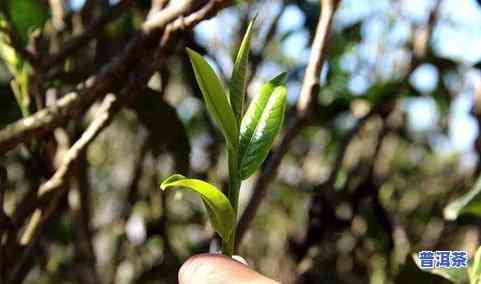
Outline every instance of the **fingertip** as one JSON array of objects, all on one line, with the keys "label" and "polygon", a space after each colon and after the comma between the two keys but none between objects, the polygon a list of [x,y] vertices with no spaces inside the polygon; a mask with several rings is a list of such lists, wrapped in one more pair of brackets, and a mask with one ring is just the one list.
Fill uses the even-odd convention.
[{"label": "fingertip", "polygon": [[189,284],[198,283],[211,284],[240,283],[263,284],[273,284],[278,283],[250,269],[244,264],[238,261],[220,254],[201,254],[190,257],[182,266],[179,271],[178,278],[180,284]]}]

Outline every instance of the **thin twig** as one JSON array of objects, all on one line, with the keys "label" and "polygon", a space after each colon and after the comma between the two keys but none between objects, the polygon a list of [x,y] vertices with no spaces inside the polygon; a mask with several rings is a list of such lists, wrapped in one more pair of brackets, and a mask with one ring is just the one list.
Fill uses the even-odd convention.
[{"label": "thin twig", "polygon": [[86,148],[108,123],[112,116],[114,103],[117,99],[114,95],[110,94],[105,97],[105,98],[99,111],[96,115],[96,119],[92,123],[82,135],[78,141],[68,150],[64,157],[62,164],[51,179],[41,186],[39,190],[39,195],[40,197],[53,191],[58,189],[65,184],[68,174],[71,170],[75,161],[78,159],[81,154]]},{"label": "thin twig", "polygon": [[52,22],[54,27],[58,30],[62,30],[65,26],[64,19],[66,11],[65,12],[66,9],[65,4],[63,0],[49,0],[49,2],[52,18]]},{"label": "thin twig", "polygon": [[158,28],[160,26],[162,27],[167,25],[170,21],[187,12],[190,8],[192,4],[192,1],[184,1],[180,4],[177,4],[169,6],[170,9],[166,9],[161,12],[156,13],[152,15],[147,20],[142,26],[142,30],[147,33],[153,30]]}]

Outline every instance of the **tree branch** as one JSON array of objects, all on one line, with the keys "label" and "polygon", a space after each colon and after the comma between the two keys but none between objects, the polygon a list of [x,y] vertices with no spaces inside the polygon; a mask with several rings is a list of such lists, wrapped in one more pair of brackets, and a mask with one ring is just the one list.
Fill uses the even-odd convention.
[{"label": "tree branch", "polygon": [[[75,163],[82,154],[98,134],[108,125],[112,118],[114,113],[119,110],[119,106],[117,98],[113,95],[107,95],[104,100],[100,109],[95,119],[81,136],[67,152],[60,167],[50,179],[40,187],[39,192],[40,197],[46,194],[55,192],[65,187],[68,177],[75,165]],[[21,238],[20,243],[26,247],[21,259],[16,265],[10,278],[11,283],[18,283],[18,279],[21,275],[18,275],[36,243],[43,227],[52,214],[62,194],[57,194],[55,200],[42,209],[37,209],[34,213]]]},{"label": "tree branch", "polygon": [[185,17],[181,16],[189,11],[188,7],[182,6],[186,10],[168,7],[160,12],[163,16],[157,16],[153,22],[148,22],[134,39],[128,45],[121,54],[104,67],[92,82],[88,82],[89,87],[77,93],[71,93],[59,100],[54,105],[37,112],[30,116],[13,123],[0,130],[0,154],[8,151],[21,143],[29,141],[36,137],[49,132],[55,128],[65,123],[68,118],[74,118],[78,116],[97,99],[110,92],[115,92],[120,89],[119,82],[126,82],[133,65],[137,66],[140,59],[154,56],[152,52],[161,36],[163,45],[168,41],[172,32],[195,26],[199,22],[213,16],[221,9],[231,5],[232,1],[228,0],[212,0],[200,9]]},{"label": "tree branch", "polygon": [[[144,86],[148,79],[156,68],[165,58],[165,50],[170,42],[172,32],[184,28],[190,28],[200,21],[215,14],[220,7],[225,7],[226,2],[211,1],[206,5],[184,19],[175,20],[183,11],[174,9],[176,13],[168,12],[163,20],[159,20],[159,27],[165,26],[155,38],[161,39],[156,52],[152,50],[150,56],[143,57],[140,65],[145,67],[130,74],[127,85],[117,97],[111,94],[105,97],[100,113],[78,140],[67,152],[61,165],[52,177],[40,187],[38,196],[42,199],[46,198],[46,203],[39,202],[44,205],[35,211],[20,241],[22,245],[26,246],[10,277],[10,283],[19,283],[22,277],[23,268],[37,243],[41,232],[46,223],[51,219],[60,199],[67,190],[60,190],[66,186],[66,182],[71,171],[78,158],[101,131],[109,125],[114,115],[137,94],[138,86]],[[145,38],[152,40],[153,34],[159,32],[155,26],[150,26],[148,33],[142,33],[131,45],[125,52],[127,55],[121,56],[113,64],[121,64],[125,56],[129,59],[136,50],[135,46],[146,47]],[[48,199],[52,194],[53,200]],[[117,68],[125,68],[124,65]],[[138,61],[134,66],[139,65]]]}]

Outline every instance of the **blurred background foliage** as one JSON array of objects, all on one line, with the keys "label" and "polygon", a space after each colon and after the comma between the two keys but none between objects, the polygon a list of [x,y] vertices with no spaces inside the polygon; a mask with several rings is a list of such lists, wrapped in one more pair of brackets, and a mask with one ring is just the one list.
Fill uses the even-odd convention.
[{"label": "blurred background foliage", "polygon": [[[463,249],[472,257],[480,242],[481,207],[476,192],[460,201],[470,190],[481,172],[479,126],[481,118],[481,8],[475,0],[455,1],[414,0],[342,0],[336,14],[327,59],[322,75],[322,84],[310,124],[293,141],[240,247],[240,252],[258,271],[286,283],[444,283],[441,277],[421,272],[414,263],[411,254],[424,249]],[[257,91],[261,82],[282,71],[288,71],[289,106],[287,120],[293,116],[321,7],[317,1],[303,0],[259,1],[238,4],[220,12],[216,17],[178,35],[166,62],[149,81],[149,89],[115,117],[115,122],[92,143],[69,183],[69,191],[44,232],[24,274],[24,283],[175,283],[178,266],[190,255],[215,249],[216,245],[201,204],[192,194],[160,193],[159,182],[174,171],[193,177],[206,178],[225,188],[227,182],[226,157],[222,151],[220,134],[207,115],[184,50],[185,45],[204,54],[224,78],[231,74],[233,55],[250,18],[258,14],[250,63],[251,81],[248,88],[249,97]],[[2,2],[3,13],[0,22],[0,127],[42,108],[56,98],[83,86],[88,78],[118,54],[139,28],[151,6],[150,1],[136,1],[100,31],[97,37],[46,74],[36,74],[26,56],[11,46],[27,47],[40,56],[58,53],[70,39],[83,33],[91,22],[113,9],[117,1],[47,0],[11,0]],[[8,171],[4,208],[6,216],[17,216],[17,209],[32,201],[40,184],[52,176],[56,162],[50,159],[53,144],[39,139],[0,156],[0,162]],[[88,112],[79,119],[68,122],[65,128],[73,142],[93,118],[93,112]],[[247,180],[241,191],[241,212],[251,197],[255,176]],[[429,40],[421,49],[423,37]]]}]

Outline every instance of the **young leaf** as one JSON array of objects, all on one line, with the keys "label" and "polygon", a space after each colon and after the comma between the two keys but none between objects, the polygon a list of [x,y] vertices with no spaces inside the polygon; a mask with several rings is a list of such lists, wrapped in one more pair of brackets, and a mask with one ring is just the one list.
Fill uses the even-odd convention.
[{"label": "young leaf", "polygon": [[282,74],[262,86],[261,91],[252,101],[242,121],[240,132],[240,175],[243,180],[251,176],[266,158],[274,140],[282,125],[286,106],[287,91],[285,87],[281,85],[286,74]]},{"label": "young leaf", "polygon": [[232,77],[230,83],[230,88],[229,90],[230,102],[238,122],[242,116],[243,111],[246,87],[246,83],[248,58],[250,49],[250,45],[254,19],[249,24],[246,32],[242,41],[238,52],[236,58],[233,69]]},{"label": "young leaf", "polygon": [[185,187],[198,193],[203,201],[208,213],[210,220],[215,231],[224,239],[230,239],[235,223],[235,213],[228,199],[221,191],[211,184],[201,180],[195,179],[190,179],[178,174],[175,174],[164,180],[160,186],[162,190],[172,187]]},{"label": "young leaf", "polygon": [[463,196],[453,201],[446,206],[444,210],[444,215],[445,219],[450,220],[454,220],[461,214],[465,213],[469,213],[481,216],[481,176],[480,176],[471,190]]},{"label": "young leaf", "polygon": [[281,73],[270,81],[265,83],[261,86],[259,94],[255,96],[242,120],[240,132],[240,157],[247,147],[251,139],[254,134],[257,124],[270,97],[274,89],[284,83],[286,77],[286,73]]},{"label": "young leaf", "polygon": [[235,148],[238,142],[238,125],[231,107],[227,99],[222,83],[214,71],[201,55],[187,47],[187,51],[193,67],[195,76],[201,90],[209,112],[219,126],[226,140],[226,142],[229,148]]},{"label": "young leaf", "polygon": [[20,0],[13,1],[2,1],[7,2],[6,6],[11,19],[12,27],[18,34],[21,41],[22,45],[26,45],[28,41],[29,34],[34,30],[43,26],[48,19],[49,10],[48,8],[48,4],[42,1]]}]

